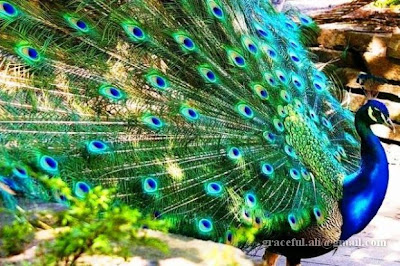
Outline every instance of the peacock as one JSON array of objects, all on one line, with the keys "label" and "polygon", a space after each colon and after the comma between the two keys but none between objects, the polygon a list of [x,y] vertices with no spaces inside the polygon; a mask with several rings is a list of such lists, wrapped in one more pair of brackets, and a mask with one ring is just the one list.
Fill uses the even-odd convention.
[{"label": "peacock", "polygon": [[392,126],[386,106],[372,97],[354,114],[341,104],[339,91],[333,79],[313,63],[314,56],[305,46],[319,33],[316,23],[309,17],[294,10],[280,13],[266,0],[76,0],[66,1],[9,0],[0,2],[0,204],[14,210],[22,198],[32,201],[51,201],[68,205],[66,197],[59,191],[47,191],[36,177],[60,178],[72,188],[77,198],[84,198],[95,185],[117,188],[116,200],[130,205],[157,219],[164,219],[172,225],[172,232],[238,246],[242,228],[256,228],[256,241],[298,239],[317,240],[324,244],[309,246],[268,246],[265,256],[267,262],[274,262],[278,254],[286,256],[290,265],[300,264],[300,259],[321,255],[333,249],[338,241],[347,239],[365,228],[381,206],[388,184],[388,162],[382,145],[369,126],[375,124]]}]

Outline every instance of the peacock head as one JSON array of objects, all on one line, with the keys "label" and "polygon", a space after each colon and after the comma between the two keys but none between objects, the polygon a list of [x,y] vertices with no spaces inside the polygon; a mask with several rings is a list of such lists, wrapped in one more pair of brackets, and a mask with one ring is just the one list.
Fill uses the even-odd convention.
[{"label": "peacock head", "polygon": [[369,125],[380,124],[384,125],[394,130],[394,126],[393,123],[390,118],[388,108],[381,102],[373,99],[369,99],[367,103],[362,106],[359,111],[362,115],[364,121]]}]

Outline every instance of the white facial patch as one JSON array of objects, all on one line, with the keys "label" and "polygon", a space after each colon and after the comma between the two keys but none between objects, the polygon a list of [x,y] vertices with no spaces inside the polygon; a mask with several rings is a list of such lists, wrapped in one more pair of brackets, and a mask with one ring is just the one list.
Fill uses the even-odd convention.
[{"label": "white facial patch", "polygon": [[383,121],[387,121],[387,119],[383,113],[381,113],[381,117]]},{"label": "white facial patch", "polygon": [[377,118],[373,115],[373,110],[370,106],[368,109],[368,114],[372,121],[373,120],[374,122],[378,122]]}]

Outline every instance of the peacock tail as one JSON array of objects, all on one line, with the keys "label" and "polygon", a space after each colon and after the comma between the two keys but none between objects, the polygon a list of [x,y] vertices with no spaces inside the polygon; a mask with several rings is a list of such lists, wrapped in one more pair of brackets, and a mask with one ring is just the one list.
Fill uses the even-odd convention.
[{"label": "peacock tail", "polygon": [[267,1],[225,0],[107,0],[41,1],[9,0],[0,2],[1,39],[0,44],[0,202],[9,208],[15,207],[22,196],[34,200],[56,201],[68,205],[67,200],[60,191],[47,191],[35,177],[60,178],[68,183],[78,198],[84,198],[93,186],[116,187],[118,200],[171,223],[174,232],[215,241],[235,243],[235,233],[241,228],[256,227],[263,236],[284,232],[296,232],[314,225],[322,225],[329,218],[331,203],[341,200],[343,178],[358,169],[360,144],[354,128],[354,117],[335,97],[335,85],[325,74],[316,68],[305,45],[318,28],[308,16],[291,11],[286,15],[275,11]]}]

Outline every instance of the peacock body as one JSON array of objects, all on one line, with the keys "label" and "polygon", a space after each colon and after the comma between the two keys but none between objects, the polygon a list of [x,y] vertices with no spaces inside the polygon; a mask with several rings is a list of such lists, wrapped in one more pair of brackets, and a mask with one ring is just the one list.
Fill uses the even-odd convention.
[{"label": "peacock body", "polygon": [[[388,113],[381,117],[379,111],[388,110],[371,99],[356,118],[335,97],[335,85],[314,64],[304,44],[314,35],[317,28],[310,18],[293,11],[286,15],[276,12],[267,1],[187,0],[172,1],[158,0],[105,1],[101,0],[47,1],[0,1],[1,40],[0,117],[1,150],[0,167],[2,204],[14,209],[21,195],[32,200],[52,200],[68,204],[60,191],[45,191],[35,177],[45,175],[67,181],[78,197],[83,197],[95,184],[117,187],[117,198],[145,212],[169,221],[176,233],[238,245],[240,228],[258,227],[257,239],[321,239],[328,248],[364,228],[381,204],[387,184],[387,171],[379,176],[382,189],[376,193],[368,182],[371,171],[363,171],[364,155],[373,157],[377,167],[385,168],[385,156],[378,139],[367,140],[373,136],[369,124],[387,122]],[[296,258],[315,256],[330,250],[323,247],[295,248],[270,247],[275,252]],[[359,208],[358,217],[351,213],[359,202],[360,191],[353,191],[362,176],[373,196],[370,205]],[[376,146],[377,155],[367,151],[371,144]]]}]

